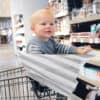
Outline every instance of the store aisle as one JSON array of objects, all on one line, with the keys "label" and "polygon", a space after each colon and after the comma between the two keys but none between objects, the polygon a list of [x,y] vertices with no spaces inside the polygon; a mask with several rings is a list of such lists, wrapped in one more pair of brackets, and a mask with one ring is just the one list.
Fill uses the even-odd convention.
[{"label": "store aisle", "polygon": [[11,48],[8,44],[0,44],[0,58],[3,57],[14,55],[14,51],[12,46]]},{"label": "store aisle", "polygon": [[13,48],[8,45],[4,45],[0,44],[0,70],[1,70],[8,67],[8,66],[12,66],[11,67],[16,64],[16,60],[17,62],[16,57],[17,56],[15,56]]}]

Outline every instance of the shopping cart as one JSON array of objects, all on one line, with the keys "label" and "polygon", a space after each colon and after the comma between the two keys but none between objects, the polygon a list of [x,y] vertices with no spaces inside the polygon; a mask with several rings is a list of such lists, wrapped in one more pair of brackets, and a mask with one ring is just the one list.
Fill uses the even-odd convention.
[{"label": "shopping cart", "polygon": [[[62,95],[58,93],[46,86],[40,87],[42,86],[38,83],[40,82],[38,82],[25,75],[25,71],[24,67],[18,67],[20,68],[15,68],[7,70],[1,71],[0,72],[0,100],[67,100],[67,97]],[[35,82],[36,84],[36,82],[39,84],[37,85],[33,84],[33,85],[31,84]],[[34,91],[33,86],[35,85],[36,89]],[[43,91],[40,91],[41,90]]]}]

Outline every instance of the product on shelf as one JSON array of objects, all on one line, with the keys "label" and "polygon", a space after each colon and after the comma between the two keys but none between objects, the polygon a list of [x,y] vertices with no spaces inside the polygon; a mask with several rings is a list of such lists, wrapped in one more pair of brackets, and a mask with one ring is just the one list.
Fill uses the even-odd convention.
[{"label": "product on shelf", "polygon": [[100,57],[93,57],[89,59],[84,65],[84,76],[91,80],[100,81]]},{"label": "product on shelf", "polygon": [[95,34],[94,32],[95,35],[91,35],[91,32],[82,32],[78,33],[71,33],[70,37],[70,41],[73,45],[77,46],[81,46],[90,45],[93,47],[91,48],[100,49],[100,38],[96,36],[96,32]]}]

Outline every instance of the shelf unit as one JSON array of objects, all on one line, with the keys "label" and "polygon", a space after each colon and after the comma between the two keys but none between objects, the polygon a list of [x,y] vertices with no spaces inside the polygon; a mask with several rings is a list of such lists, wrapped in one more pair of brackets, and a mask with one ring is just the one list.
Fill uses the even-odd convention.
[{"label": "shelf unit", "polygon": [[[72,12],[69,12],[69,8],[71,8],[67,6],[70,6],[68,5],[69,3],[68,2],[70,1],[62,0],[49,0],[49,3],[50,7],[54,8],[54,12],[56,21],[57,21],[59,22],[55,24],[59,24],[61,25],[57,25],[58,29],[60,26],[61,30],[60,28],[61,31],[60,32],[59,30],[55,33],[58,33],[55,35],[59,34],[58,35],[62,34],[61,35],[69,34],[68,35],[71,33],[69,32],[74,30],[71,30],[71,25],[74,24],[78,24],[90,22],[98,20],[100,20],[100,14],[95,14],[88,16],[79,17],[79,16],[73,19],[71,19],[70,13]],[[64,32],[62,32],[63,29],[64,31],[63,27],[65,27],[65,34]],[[66,24],[66,27],[65,25],[63,26],[62,24]],[[72,4],[75,3],[74,0]],[[65,4],[65,5],[63,4],[64,2]],[[66,5],[67,7],[64,6]],[[62,20],[63,18],[63,22]],[[69,28],[68,26],[69,24]],[[66,31],[67,30],[69,31]]]},{"label": "shelf unit", "polygon": [[74,19],[69,21],[71,25],[72,24],[75,24],[87,22],[98,20],[100,20],[100,15],[90,15],[92,16],[88,16],[84,18],[83,17],[81,18],[82,17],[76,18]]},{"label": "shelf unit", "polygon": [[[49,0],[49,6],[53,8],[55,18],[56,22],[56,30],[55,35],[60,35],[58,36],[63,35],[69,35],[70,28],[69,25],[67,22],[68,19],[69,21],[68,10],[67,1],[65,0]],[[69,27],[69,28],[65,28],[68,27]]]},{"label": "shelf unit", "polygon": [[55,38],[59,41],[64,44],[68,43],[69,45],[68,39],[69,41],[69,37],[70,33],[69,35],[70,31],[70,24],[68,23],[69,19],[68,9],[68,5],[66,0],[49,0],[48,4],[49,3],[48,5],[52,8],[53,8],[55,19],[56,31],[54,35]]},{"label": "shelf unit", "polygon": [[[69,10],[68,5],[69,0],[68,2],[65,0],[49,0],[49,6],[53,8],[54,10],[53,9],[54,13],[56,22],[56,28],[55,37],[60,37],[64,40],[65,39],[66,41],[66,38],[64,37],[68,36],[70,37],[71,36],[70,33],[73,32],[74,32],[73,27],[73,26],[77,25],[75,26],[79,27],[79,25],[85,23],[86,27],[87,25],[87,21],[88,23],[91,22],[99,20],[100,23],[100,15],[95,14],[95,15],[88,16],[82,17],[77,17],[73,19],[72,20],[70,15],[68,14],[72,13],[67,10]],[[97,43],[98,39],[100,44],[100,39],[94,38],[96,39],[89,37],[92,38],[88,40],[92,41],[90,40],[93,39],[93,40],[97,39],[96,41]],[[83,26],[84,29],[82,30],[87,31],[87,27],[86,28]],[[84,42],[85,41],[81,41],[83,40],[83,37],[80,42]],[[67,7],[65,7],[66,4]],[[69,40],[68,37],[67,40]],[[65,2],[65,5],[64,4]],[[71,41],[70,42],[71,44]],[[75,43],[74,44],[75,46]]]},{"label": "shelf unit", "polygon": [[[94,86],[99,87],[100,87],[100,57],[92,57],[89,59],[88,60],[85,64],[84,66],[84,70],[83,75],[79,75],[79,78],[88,83]],[[100,55],[100,52],[99,53]]]},{"label": "shelf unit", "polygon": [[15,51],[15,52],[20,51],[25,51],[26,47],[25,34],[24,23],[23,19],[23,15],[22,14],[19,14],[12,16],[13,27],[14,37]]},{"label": "shelf unit", "polygon": [[[9,35],[11,34],[12,28],[11,17],[0,17],[0,44],[6,44],[11,41],[12,39],[11,40],[11,35],[9,39]],[[9,40],[10,40],[10,41],[9,41]]]},{"label": "shelf unit", "polygon": [[91,80],[81,75],[78,77],[78,78],[84,81],[84,82],[89,84],[93,86],[100,87],[100,81],[98,80],[99,81]]}]

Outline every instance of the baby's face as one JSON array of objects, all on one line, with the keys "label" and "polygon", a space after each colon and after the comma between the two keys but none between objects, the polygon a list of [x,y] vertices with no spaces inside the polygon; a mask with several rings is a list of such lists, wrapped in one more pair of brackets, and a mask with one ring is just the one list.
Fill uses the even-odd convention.
[{"label": "baby's face", "polygon": [[91,3],[92,0],[83,0],[84,5],[85,4],[87,4]]},{"label": "baby's face", "polygon": [[33,29],[36,35],[42,39],[47,40],[54,34],[55,28],[54,22],[54,18],[53,18],[49,15],[45,14],[47,15],[43,15],[37,16],[40,18],[37,18],[37,20],[33,27]]}]

